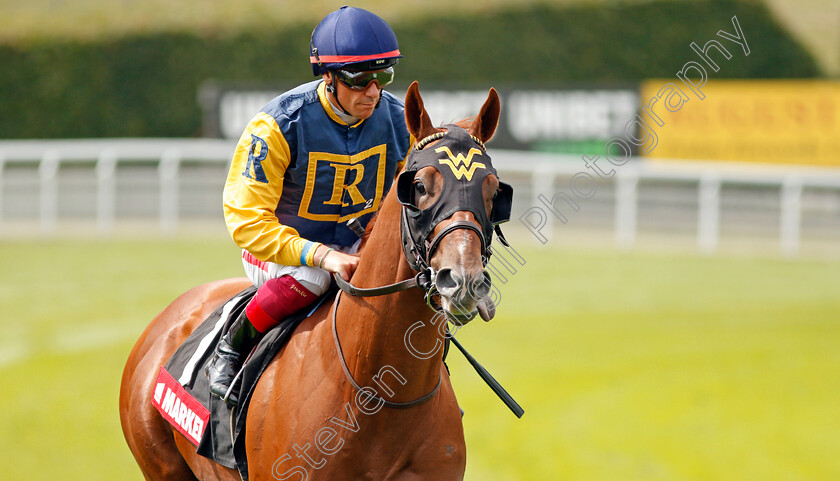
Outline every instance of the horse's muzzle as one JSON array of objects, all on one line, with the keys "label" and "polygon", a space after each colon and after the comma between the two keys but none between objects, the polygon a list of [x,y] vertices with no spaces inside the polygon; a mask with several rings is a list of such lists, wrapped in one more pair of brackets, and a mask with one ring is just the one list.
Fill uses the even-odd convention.
[{"label": "horse's muzzle", "polygon": [[[486,306],[486,301],[490,292],[491,282],[489,273],[485,270],[469,276],[450,268],[444,268],[437,272],[435,279],[435,287],[442,299],[442,306],[450,320],[459,325],[464,325],[480,313],[478,306],[481,302],[485,302],[482,306]],[[486,321],[485,313],[481,311],[482,316]]]}]

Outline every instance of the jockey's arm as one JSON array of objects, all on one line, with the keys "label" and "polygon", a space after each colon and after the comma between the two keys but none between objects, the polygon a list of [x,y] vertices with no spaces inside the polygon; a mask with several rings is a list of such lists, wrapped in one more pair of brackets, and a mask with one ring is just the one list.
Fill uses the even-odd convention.
[{"label": "jockey's arm", "polygon": [[225,221],[233,239],[240,247],[248,251],[260,260],[286,265],[320,266],[348,278],[355,267],[355,257],[332,251],[322,260],[328,248],[319,243],[306,240],[293,228],[280,223],[275,213],[283,189],[283,177],[290,161],[289,148],[275,121],[268,115],[258,114],[251,122],[236,147],[224,190],[223,201]]}]

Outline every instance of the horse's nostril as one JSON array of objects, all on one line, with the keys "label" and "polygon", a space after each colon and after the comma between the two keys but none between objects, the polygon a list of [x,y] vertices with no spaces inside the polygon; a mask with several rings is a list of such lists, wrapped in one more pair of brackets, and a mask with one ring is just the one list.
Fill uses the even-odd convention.
[{"label": "horse's nostril", "polygon": [[450,295],[460,289],[462,283],[460,278],[452,269],[444,268],[437,272],[435,279],[435,286],[440,293],[446,295]]},{"label": "horse's nostril", "polygon": [[491,279],[489,273],[486,270],[472,277],[470,284],[470,294],[473,299],[478,300],[489,295],[491,287]]}]

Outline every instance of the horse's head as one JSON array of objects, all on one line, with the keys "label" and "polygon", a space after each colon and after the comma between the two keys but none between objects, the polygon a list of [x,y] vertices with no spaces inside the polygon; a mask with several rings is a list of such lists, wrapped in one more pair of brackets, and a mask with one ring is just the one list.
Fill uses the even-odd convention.
[{"label": "horse's head", "polygon": [[441,306],[455,323],[462,324],[474,318],[480,308],[482,316],[486,320],[493,316],[485,301],[490,291],[491,279],[485,268],[490,255],[490,244],[495,226],[510,219],[512,188],[500,181],[483,144],[493,136],[499,121],[500,103],[498,93],[493,88],[475,119],[437,128],[433,127],[420,95],[418,85],[415,81],[408,89],[405,110],[408,129],[417,141],[397,182],[397,194],[403,209],[401,230],[406,256],[413,268],[420,270],[431,267],[434,273],[434,287],[441,297]]}]

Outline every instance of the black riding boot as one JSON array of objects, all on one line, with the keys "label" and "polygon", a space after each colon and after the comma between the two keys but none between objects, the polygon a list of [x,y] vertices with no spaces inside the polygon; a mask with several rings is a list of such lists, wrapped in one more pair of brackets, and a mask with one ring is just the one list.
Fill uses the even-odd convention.
[{"label": "black riding boot", "polygon": [[254,345],[258,342],[262,335],[249,321],[244,311],[240,315],[220,341],[215,350],[214,355],[207,367],[206,371],[209,381],[211,393],[225,400],[229,404],[234,406],[238,404],[238,387],[232,390],[230,388],[233,381],[241,367],[245,357],[249,354]]}]

